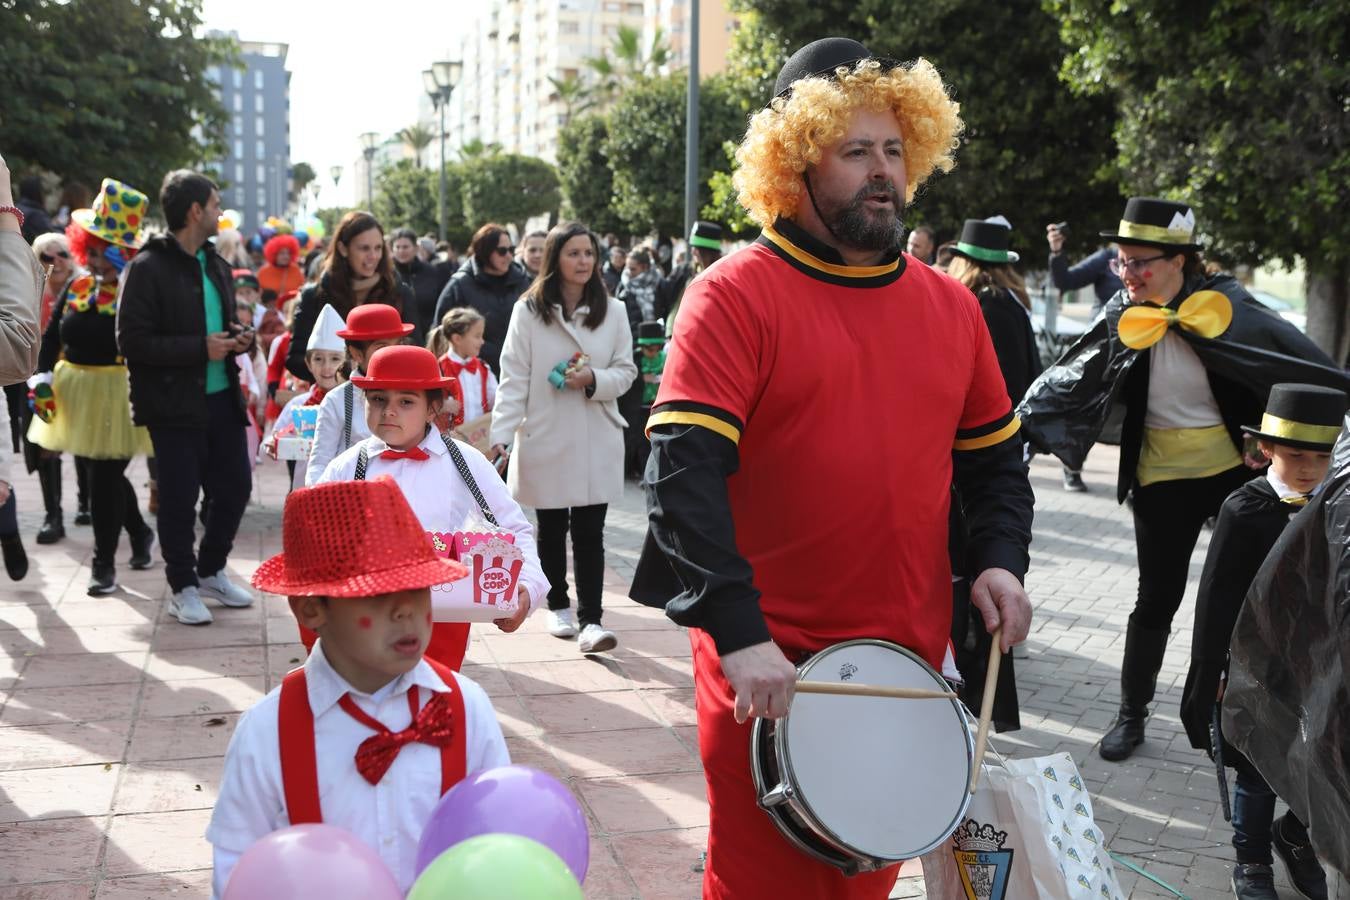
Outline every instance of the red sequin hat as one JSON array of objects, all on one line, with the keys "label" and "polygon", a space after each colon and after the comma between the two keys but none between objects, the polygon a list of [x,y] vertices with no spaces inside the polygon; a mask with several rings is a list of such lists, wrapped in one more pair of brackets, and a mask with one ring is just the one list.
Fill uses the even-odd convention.
[{"label": "red sequin hat", "polygon": [[382,348],[372,355],[366,367],[366,376],[353,375],[351,383],[362,390],[447,390],[456,379],[443,376],[434,353],[422,347],[402,345]]},{"label": "red sequin hat", "polygon": [[338,336],[349,341],[371,341],[403,338],[414,330],[414,326],[403,322],[395,308],[387,304],[369,303],[355,307],[347,316],[345,329],[337,331]]},{"label": "red sequin hat", "polygon": [[294,491],[285,502],[283,525],[283,553],[264,562],[253,575],[252,584],[261,591],[292,596],[369,597],[456,581],[468,575],[462,564],[439,557],[396,483],[386,476],[369,481],[332,482]]}]

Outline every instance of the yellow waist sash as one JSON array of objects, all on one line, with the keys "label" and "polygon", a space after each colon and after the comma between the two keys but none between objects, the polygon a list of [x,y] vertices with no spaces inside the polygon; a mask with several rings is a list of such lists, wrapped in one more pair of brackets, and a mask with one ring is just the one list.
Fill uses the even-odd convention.
[{"label": "yellow waist sash", "polygon": [[1208,477],[1242,464],[1242,459],[1223,424],[1200,428],[1160,429],[1146,428],[1136,473],[1140,486],[1166,481]]}]

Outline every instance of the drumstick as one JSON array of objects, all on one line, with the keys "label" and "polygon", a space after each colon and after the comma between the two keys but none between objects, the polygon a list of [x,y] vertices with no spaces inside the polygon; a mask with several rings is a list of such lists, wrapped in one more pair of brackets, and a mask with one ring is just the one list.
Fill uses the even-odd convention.
[{"label": "drumstick", "polygon": [[1002,655],[1001,644],[1001,626],[993,634],[985,680],[975,747],[974,765],[969,788],[971,795],[976,792],[981,773],[992,716],[993,707]]},{"label": "drumstick", "polygon": [[794,690],[799,693],[827,694],[878,697],[897,699],[955,699],[957,695],[952,692],[926,689],[889,687],[859,684],[807,681],[799,681]]}]

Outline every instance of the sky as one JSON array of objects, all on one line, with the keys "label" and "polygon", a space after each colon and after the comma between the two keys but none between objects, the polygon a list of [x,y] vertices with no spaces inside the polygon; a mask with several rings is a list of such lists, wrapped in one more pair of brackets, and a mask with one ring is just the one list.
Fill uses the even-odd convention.
[{"label": "sky", "polygon": [[[370,130],[386,136],[416,122],[420,98],[424,95],[421,72],[437,59],[451,58],[453,48],[458,48],[467,5],[459,1],[413,4],[398,2],[354,5],[298,0],[204,0],[203,11],[204,28],[238,32],[241,41],[276,42],[289,44],[286,66],[291,73],[290,94],[291,163],[309,162],[323,186],[319,206],[349,206],[355,203],[354,161],[360,156],[359,134]],[[342,181],[335,189],[329,173],[333,164],[343,165]]]}]

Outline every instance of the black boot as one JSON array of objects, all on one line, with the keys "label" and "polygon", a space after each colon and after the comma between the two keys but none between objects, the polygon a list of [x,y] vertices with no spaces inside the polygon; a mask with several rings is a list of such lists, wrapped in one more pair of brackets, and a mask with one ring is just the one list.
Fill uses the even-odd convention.
[{"label": "black boot", "polygon": [[29,566],[28,559],[20,536],[17,532],[9,535],[0,536],[0,552],[3,556],[4,566],[11,580],[20,581],[26,576]]},{"label": "black boot", "polygon": [[1121,704],[1116,723],[1102,739],[1099,752],[1102,758],[1112,762],[1127,759],[1143,741],[1149,703],[1154,699],[1157,675],[1162,664],[1170,629],[1146,628],[1136,625],[1132,615],[1127,632],[1121,679]]},{"label": "black boot", "polygon": [[61,480],[60,457],[42,458],[37,469],[44,502],[45,514],[44,523],[37,535],[36,540],[38,544],[52,544],[62,539],[65,535],[61,505]]}]

